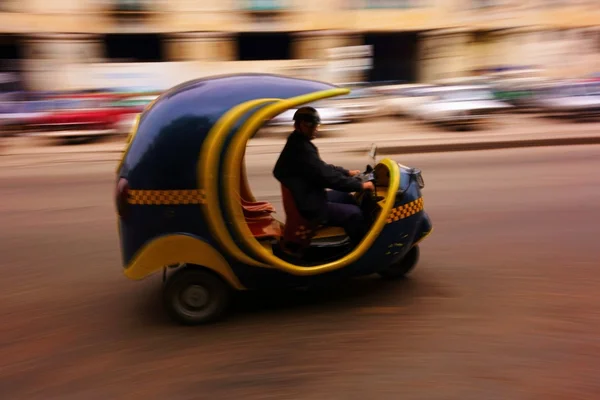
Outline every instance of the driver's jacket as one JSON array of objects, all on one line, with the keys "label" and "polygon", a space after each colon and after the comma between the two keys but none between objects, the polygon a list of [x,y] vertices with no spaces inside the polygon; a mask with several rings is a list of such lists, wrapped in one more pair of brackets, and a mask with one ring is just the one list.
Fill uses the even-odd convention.
[{"label": "driver's jacket", "polygon": [[295,130],[288,138],[285,146],[274,168],[273,173],[276,179],[291,192],[299,213],[309,221],[327,221],[327,199],[326,188],[347,192],[353,192],[362,190],[362,183],[357,179],[350,177],[349,171],[344,168],[325,163],[320,157],[317,147],[312,143],[310,139]]}]

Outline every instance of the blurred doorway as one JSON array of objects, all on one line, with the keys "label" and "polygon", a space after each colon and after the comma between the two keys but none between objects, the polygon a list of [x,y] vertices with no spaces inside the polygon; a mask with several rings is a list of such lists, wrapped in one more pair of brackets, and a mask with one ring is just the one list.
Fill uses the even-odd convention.
[{"label": "blurred doorway", "polygon": [[20,72],[21,62],[23,58],[22,50],[23,40],[19,35],[3,34],[0,37],[0,71],[5,72]]},{"label": "blurred doorway", "polygon": [[244,33],[238,33],[238,60],[243,61],[272,60],[285,60],[292,59],[292,35],[288,33],[273,32],[257,33]]},{"label": "blurred doorway", "polygon": [[0,101],[14,101],[21,98],[27,88],[23,79],[23,38],[18,35],[4,34],[0,36]]},{"label": "blurred doorway", "polygon": [[104,40],[106,58],[111,62],[154,62],[165,61],[164,57],[163,42],[162,38],[160,34],[106,34]]},{"label": "blurred doorway", "polygon": [[373,63],[372,68],[367,75],[367,80],[371,82],[386,81],[403,81],[410,83],[417,81],[418,65],[418,33],[414,32],[391,32],[387,33],[368,33],[364,35],[364,44],[373,46]]}]

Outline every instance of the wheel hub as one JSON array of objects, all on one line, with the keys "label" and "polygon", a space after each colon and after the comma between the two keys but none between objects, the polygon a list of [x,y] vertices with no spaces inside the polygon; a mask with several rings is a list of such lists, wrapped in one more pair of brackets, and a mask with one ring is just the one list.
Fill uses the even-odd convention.
[{"label": "wheel hub", "polygon": [[192,285],[186,288],[182,294],[182,299],[184,303],[192,308],[201,308],[207,305],[209,296],[208,292],[203,286],[197,285]]}]

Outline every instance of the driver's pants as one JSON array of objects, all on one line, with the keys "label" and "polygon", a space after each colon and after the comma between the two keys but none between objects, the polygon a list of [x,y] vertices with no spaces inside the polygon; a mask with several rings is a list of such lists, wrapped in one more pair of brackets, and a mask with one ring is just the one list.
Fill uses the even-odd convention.
[{"label": "driver's pants", "polygon": [[368,230],[368,225],[364,217],[361,209],[357,204],[353,196],[348,193],[332,190],[327,191],[328,198],[327,209],[327,226],[342,227],[353,243],[358,244],[366,234]]}]

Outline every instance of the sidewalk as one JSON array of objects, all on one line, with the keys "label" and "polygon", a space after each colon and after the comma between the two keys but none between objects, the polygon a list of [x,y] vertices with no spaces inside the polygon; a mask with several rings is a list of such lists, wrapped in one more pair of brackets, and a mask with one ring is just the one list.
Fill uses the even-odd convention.
[{"label": "sidewalk", "polygon": [[[600,144],[600,123],[567,123],[520,115],[511,115],[499,120],[496,125],[487,130],[460,132],[443,130],[413,121],[401,120],[374,121],[355,125],[340,133],[336,133],[314,140],[322,153],[367,153],[373,143],[377,144],[378,154],[384,155],[479,150],[526,147],[574,145],[581,144]],[[277,138],[267,137],[250,141],[248,148],[248,154],[267,154],[280,152],[285,142],[285,137]]]},{"label": "sidewalk", "polygon": [[[532,120],[524,121],[520,118],[508,117],[511,119],[501,121],[497,127],[484,131],[453,132],[433,128],[410,121],[377,121],[348,125],[342,130],[317,139],[315,143],[322,153],[367,153],[372,143],[377,143],[379,155],[478,150],[524,147],[588,144],[600,144],[600,123],[550,123],[544,120]],[[5,139],[0,146],[0,155],[20,155],[25,156],[78,154],[87,159],[84,155],[104,153],[103,159],[118,159],[125,147],[125,137],[121,137],[95,143],[72,145],[57,145],[34,138],[13,138]],[[286,140],[286,134],[277,134],[273,137],[264,135],[252,140],[248,144],[247,154],[272,154],[280,152]]]}]

